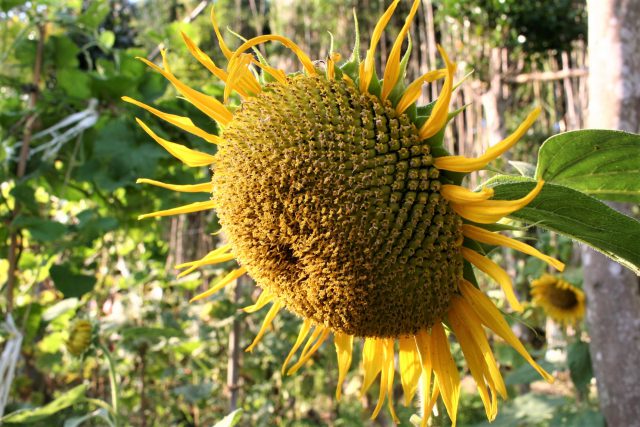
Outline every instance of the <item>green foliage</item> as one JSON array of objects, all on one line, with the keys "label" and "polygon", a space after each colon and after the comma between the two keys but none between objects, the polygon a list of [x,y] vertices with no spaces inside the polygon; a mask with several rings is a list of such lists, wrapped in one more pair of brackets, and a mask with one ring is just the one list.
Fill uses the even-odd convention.
[{"label": "green foliage", "polygon": [[475,25],[478,31],[487,32],[492,35],[492,43],[497,46],[522,46],[526,52],[540,52],[552,49],[561,50],[569,49],[571,42],[577,39],[585,39],[587,31],[586,4],[585,0],[540,0],[524,2],[517,0],[476,0],[472,1],[458,0],[440,0],[439,15],[443,17],[453,17],[459,19],[466,19]]}]

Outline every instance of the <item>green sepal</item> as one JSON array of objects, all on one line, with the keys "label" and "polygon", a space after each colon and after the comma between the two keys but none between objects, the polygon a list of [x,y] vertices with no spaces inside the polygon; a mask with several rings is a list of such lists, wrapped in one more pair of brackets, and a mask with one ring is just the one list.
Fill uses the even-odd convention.
[{"label": "green sepal", "polygon": [[472,284],[477,288],[479,287],[475,274],[473,267],[467,260],[463,260],[463,278],[470,282]]},{"label": "green sepal", "polygon": [[378,77],[376,71],[374,70],[370,83],[368,87],[368,93],[372,94],[378,98],[381,96],[382,82]]},{"label": "green sepal", "polygon": [[490,253],[494,250],[500,246],[495,245],[491,245],[483,243],[470,239],[465,238],[463,243],[463,247],[465,247],[479,253],[484,256],[488,255]]},{"label": "green sepal", "polygon": [[[334,70],[335,80],[340,81],[343,79],[343,73],[337,63],[334,63],[333,66]],[[330,38],[329,59],[333,55],[334,51],[334,37],[332,33],[328,31]],[[326,63],[328,68],[329,63],[328,60]]]},{"label": "green sepal", "polygon": [[357,83],[359,74],[360,56],[360,41],[359,26],[356,11],[354,7],[353,12],[355,35],[355,39],[353,51],[351,56],[348,61],[341,65],[339,68],[343,73],[350,77],[353,82]]}]

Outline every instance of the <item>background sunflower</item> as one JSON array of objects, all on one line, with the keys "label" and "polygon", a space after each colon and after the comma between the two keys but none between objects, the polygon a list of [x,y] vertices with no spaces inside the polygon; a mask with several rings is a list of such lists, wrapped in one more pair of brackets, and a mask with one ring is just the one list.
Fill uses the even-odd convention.
[{"label": "background sunflower", "polygon": [[531,288],[532,300],[534,304],[542,307],[547,315],[564,326],[575,325],[584,318],[586,309],[586,304],[584,292],[580,289],[566,281],[556,276],[546,274],[531,282]]}]

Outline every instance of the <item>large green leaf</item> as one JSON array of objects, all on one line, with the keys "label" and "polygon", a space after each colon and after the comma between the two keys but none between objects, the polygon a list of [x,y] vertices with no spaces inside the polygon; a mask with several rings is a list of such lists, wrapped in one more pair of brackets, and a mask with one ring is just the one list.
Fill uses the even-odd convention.
[{"label": "large green leaf", "polygon": [[[573,239],[587,244],[640,275],[640,222],[620,213],[594,198],[568,187],[546,183],[537,197],[524,208],[512,213],[510,217],[530,223],[535,223],[541,227],[563,234]],[[486,183],[495,190],[495,199],[512,200],[523,197],[533,189],[536,181],[523,177],[497,176]]]},{"label": "large green leaf", "polygon": [[580,340],[569,345],[567,351],[567,361],[570,371],[571,378],[576,388],[581,392],[586,393],[588,385],[590,384],[593,374],[591,359],[590,355],[589,346],[586,342]]},{"label": "large green leaf", "polygon": [[575,189],[601,199],[624,202],[640,202],[640,135],[617,131],[605,130],[581,130],[560,134],[550,138],[540,147],[536,178]]},{"label": "large green leaf", "polygon": [[9,424],[18,423],[33,423],[45,419],[54,414],[74,404],[79,400],[84,397],[86,386],[84,385],[79,385],[68,391],[45,406],[33,409],[29,409],[21,410],[8,414],[0,420],[0,422]]},{"label": "large green leaf", "polygon": [[242,415],[242,409],[237,409],[226,416],[220,421],[212,427],[232,427],[238,424],[241,419]]},{"label": "large green leaf", "polygon": [[62,292],[65,298],[79,298],[86,293],[92,291],[97,281],[95,277],[74,272],[70,265],[53,265],[50,269],[49,273],[54,282],[56,288]]}]

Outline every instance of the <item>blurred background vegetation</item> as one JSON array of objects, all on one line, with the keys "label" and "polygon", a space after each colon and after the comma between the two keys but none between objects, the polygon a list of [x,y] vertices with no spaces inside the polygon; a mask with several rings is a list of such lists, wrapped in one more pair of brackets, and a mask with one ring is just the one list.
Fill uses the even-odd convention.
[{"label": "blurred background vegetation", "polygon": [[[243,352],[259,328],[261,316],[247,316],[238,310],[254,301],[255,289],[246,281],[203,302],[188,304],[190,298],[224,273],[224,268],[203,270],[177,280],[174,265],[204,256],[216,244],[219,226],[213,211],[138,223],[138,214],[196,201],[189,196],[134,184],[139,176],[183,184],[204,181],[210,172],[180,166],[137,127],[133,117],[151,118],[119,100],[123,94],[191,119],[211,133],[216,127],[135,57],[159,60],[159,48],[167,48],[173,72],[191,86],[221,97],[223,86],[190,56],[179,33],[184,31],[220,64],[225,64],[208,19],[211,1],[185,0],[0,0],[0,219],[0,312],[5,323],[0,332],[0,347],[17,361],[12,381],[2,377],[8,398],[2,419],[6,424],[59,425],[210,426],[234,411],[221,425],[351,426],[391,424],[386,414],[369,422],[372,398],[357,398],[361,377],[356,368],[349,373],[343,401],[333,399],[338,374],[333,349],[329,344],[306,368],[292,378],[280,375],[280,366],[297,334],[298,319],[284,314],[253,354]],[[460,77],[474,70],[457,94],[454,106],[470,105],[448,130],[448,146],[465,155],[479,153],[514,129],[534,104],[543,106],[543,116],[511,155],[513,159],[534,163],[538,146],[552,133],[584,127],[587,98],[586,63],[586,6],[582,0],[519,1],[515,0],[424,0],[411,33],[415,53],[408,67],[409,79],[439,66],[434,43],[440,42],[460,64]],[[552,386],[541,382],[530,367],[509,347],[495,341],[496,354],[510,390],[510,400],[502,403],[496,426],[601,426],[587,342],[589,338],[581,324],[564,329],[545,317],[540,308],[529,305],[523,314],[508,317],[527,346],[558,379]],[[297,41],[315,59],[325,59],[333,36],[336,51],[348,56],[355,40],[351,9],[356,8],[363,46],[384,7],[383,1],[291,0],[216,0],[219,23],[246,37],[279,32]],[[569,265],[564,278],[580,287],[582,270],[570,240],[531,227],[518,235]],[[505,261],[523,299],[528,299],[529,282],[547,271],[544,264],[506,249],[494,255]],[[465,381],[458,425],[487,425],[482,404],[470,381]],[[209,150],[202,141],[153,119],[154,129],[166,138]],[[411,4],[402,2],[380,44],[384,59]],[[292,57],[273,44],[259,47],[278,66],[293,72],[297,67]],[[64,346],[75,331],[74,344],[88,344],[88,351],[77,357]],[[78,318],[90,322],[92,334],[79,336]],[[407,426],[414,409],[401,407],[398,414]],[[442,409],[432,425],[450,424]],[[424,100],[432,99],[438,88],[425,87]],[[226,30],[226,42],[237,47],[238,39]],[[21,345],[13,346],[16,329],[23,337]],[[461,352],[455,346],[457,359],[464,370]]]}]

